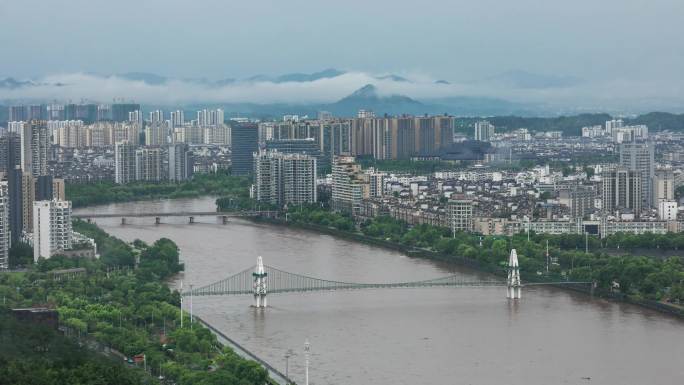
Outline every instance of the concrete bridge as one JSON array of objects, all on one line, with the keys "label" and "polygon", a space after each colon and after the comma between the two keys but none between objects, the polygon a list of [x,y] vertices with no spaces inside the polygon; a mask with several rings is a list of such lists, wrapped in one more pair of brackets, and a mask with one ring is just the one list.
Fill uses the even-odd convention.
[{"label": "concrete bridge", "polygon": [[215,217],[222,220],[223,224],[227,223],[229,218],[234,217],[277,217],[277,211],[251,211],[229,212],[207,211],[183,211],[181,212],[142,212],[120,213],[93,213],[75,214],[73,217],[86,220],[89,222],[93,219],[104,218],[121,218],[121,224],[125,226],[127,218],[155,218],[155,224],[162,224],[162,218],[173,217],[187,217],[190,224],[195,223],[195,218],[202,217]]}]

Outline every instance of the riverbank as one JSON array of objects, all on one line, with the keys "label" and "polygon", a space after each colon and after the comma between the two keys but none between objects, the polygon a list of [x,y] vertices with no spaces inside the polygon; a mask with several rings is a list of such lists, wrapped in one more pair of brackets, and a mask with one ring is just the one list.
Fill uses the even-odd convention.
[{"label": "riverbank", "polygon": [[201,324],[213,333],[217,338],[220,344],[228,347],[244,359],[251,360],[257,362],[268,372],[270,380],[280,385],[297,385],[294,381],[265,361],[244,347],[198,316],[194,316],[195,321]]},{"label": "riverbank", "polygon": [[[290,226],[346,239],[401,252],[410,257],[427,259],[457,264],[478,271],[502,277],[506,277],[506,270],[499,266],[495,266],[472,259],[460,256],[448,255],[431,250],[404,245],[396,242],[371,237],[362,233],[342,230],[336,228],[314,224],[289,221],[271,218],[253,218],[254,221],[283,226]],[[634,298],[624,294],[612,292],[599,288],[593,288],[588,285],[574,285],[560,284],[558,285],[550,285],[559,288],[574,291],[608,300],[622,302],[640,306],[663,313],[673,315],[684,320],[684,307],[651,300]],[[523,279],[534,282],[539,280],[535,275],[523,274]]]},{"label": "riverbank", "polygon": [[144,182],[138,182],[126,184],[117,184],[113,182],[104,182],[84,184],[74,184],[70,183],[66,185],[66,199],[72,201],[73,208],[80,208],[98,205],[160,199],[196,198],[204,196],[219,196],[229,198],[233,206],[237,208],[249,208],[251,204],[248,193],[250,182],[248,178],[228,175],[228,174],[217,173],[196,175],[190,180],[178,183],[174,183],[166,181],[154,183]]},{"label": "riverbank", "polygon": [[[0,274],[0,294],[4,297],[0,309],[25,308],[37,306],[52,308],[58,312],[60,324],[76,333],[122,353],[128,360],[143,365],[156,378],[161,375],[178,383],[239,383],[259,385],[269,382],[268,371],[257,362],[242,357],[218,342],[217,337],[200,324],[188,322],[188,316],[180,309],[180,294],[169,289],[166,280],[184,269],[179,262],[179,249],[170,239],[162,238],[150,244],[138,240],[130,244],[112,236],[93,224],[75,220],[74,229],[96,240],[101,255],[100,259],[74,258],[59,256],[41,260],[26,273]],[[84,273],[57,280],[50,272],[65,268],[80,268]]]}]

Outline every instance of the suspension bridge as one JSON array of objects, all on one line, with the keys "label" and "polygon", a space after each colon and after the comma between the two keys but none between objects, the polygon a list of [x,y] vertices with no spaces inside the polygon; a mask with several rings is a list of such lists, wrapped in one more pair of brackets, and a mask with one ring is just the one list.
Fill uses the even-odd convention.
[{"label": "suspension bridge", "polygon": [[464,279],[460,276],[452,275],[433,279],[407,282],[373,283],[358,283],[329,280],[317,278],[285,271],[263,264],[262,258],[258,257],[257,264],[236,274],[210,284],[181,292],[182,296],[245,295],[254,295],[254,307],[267,307],[266,295],[268,294],[340,290],[396,288],[443,287],[506,287],[507,298],[520,299],[523,286],[540,285],[575,284],[591,284],[591,282],[536,282],[523,285],[521,281],[516,250],[512,249],[509,259],[508,274],[506,280],[480,280]]}]

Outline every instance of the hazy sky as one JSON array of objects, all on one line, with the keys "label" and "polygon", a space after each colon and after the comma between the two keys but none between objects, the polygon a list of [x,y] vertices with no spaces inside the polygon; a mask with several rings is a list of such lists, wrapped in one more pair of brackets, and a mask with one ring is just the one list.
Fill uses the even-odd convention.
[{"label": "hazy sky", "polygon": [[[651,100],[653,106],[684,106],[684,0],[335,0],[184,0],[0,0],[0,77],[39,78],[39,87],[0,91],[0,99],[44,98],[108,100],[121,97],[152,102],[161,99],[169,102],[193,100],[274,102],[278,101],[335,100],[372,81],[383,93],[400,93],[414,97],[491,96],[530,102],[548,102],[593,108],[614,104],[620,99]],[[313,72],[332,67],[351,72],[347,76],[305,84],[242,84],[208,89],[184,81],[155,87],[121,79],[91,76],[139,72],[147,72],[175,78],[243,78],[258,74],[274,75],[295,72]],[[582,80],[575,85],[552,88],[507,88],[481,80],[512,70],[520,70],[544,76],[571,76]],[[413,79],[413,84],[375,81],[378,74],[395,73]],[[435,85],[437,78],[451,81],[451,86]]]},{"label": "hazy sky", "polygon": [[168,76],[218,78],[247,76],[259,73],[274,74],[298,71],[309,72],[331,67],[349,70],[381,72],[415,72],[456,81],[489,76],[511,69],[547,74],[572,75],[588,79],[612,77],[636,78],[642,80],[681,75],[684,63],[684,1],[678,0],[384,0],[239,0],[203,0],[185,1],[163,0],[0,0],[0,45],[3,59],[0,63],[0,76],[32,77],[65,72],[119,73],[136,71],[157,73]]}]

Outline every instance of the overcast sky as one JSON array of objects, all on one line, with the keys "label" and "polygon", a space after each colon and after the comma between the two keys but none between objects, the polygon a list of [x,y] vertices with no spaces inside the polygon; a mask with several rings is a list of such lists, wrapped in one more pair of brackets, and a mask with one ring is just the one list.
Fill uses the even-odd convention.
[{"label": "overcast sky", "polygon": [[546,74],[572,75],[584,78],[629,77],[643,80],[681,75],[684,64],[684,0],[471,0],[334,0],[203,0],[185,1],[163,0],[0,0],[0,44],[3,54],[0,63],[0,76],[32,77],[67,72],[119,73],[136,71],[157,73],[168,76],[220,78],[319,70],[330,67],[352,70],[380,72],[417,72],[451,80],[475,79],[514,69]]},{"label": "overcast sky", "polygon": [[594,94],[585,84],[603,84],[601,88],[618,87],[620,92],[663,94],[675,99],[682,97],[684,58],[684,0],[386,0],[186,0],[0,0],[0,77],[37,78],[53,75],[95,73],[104,75],[131,72],[147,72],[175,78],[242,78],[257,74],[273,75],[294,72],[313,72],[328,68],[368,74],[392,73],[464,83],[489,77],[511,70],[520,70],[547,76],[573,76],[584,80],[585,93]]}]

